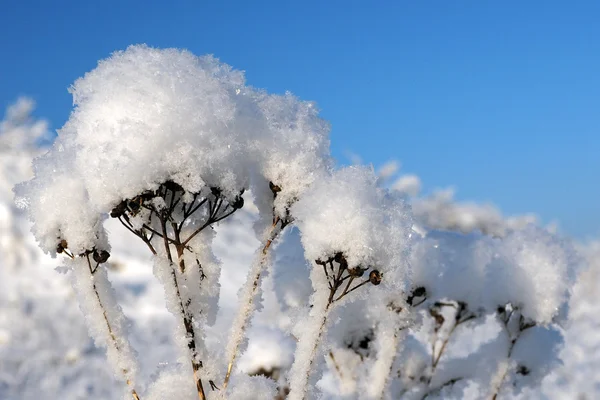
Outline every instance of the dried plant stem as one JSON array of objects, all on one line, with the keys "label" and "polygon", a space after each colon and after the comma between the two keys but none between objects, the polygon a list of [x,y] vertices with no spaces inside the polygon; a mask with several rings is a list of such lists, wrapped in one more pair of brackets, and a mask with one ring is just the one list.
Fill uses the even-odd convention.
[{"label": "dried plant stem", "polygon": [[[396,328],[393,341],[392,346],[388,346],[384,345],[380,346],[381,349],[385,349],[388,353],[388,347],[392,348],[391,352],[392,356],[387,360],[388,366],[388,372],[385,376],[383,383],[379,388],[379,394],[371,396],[380,400],[383,399],[385,393],[385,389],[388,385],[393,371],[393,367],[396,361],[399,346],[401,342],[407,334],[410,323]],[[414,309],[426,301],[426,289],[423,287],[417,287],[407,297],[406,302],[410,308]],[[398,314],[402,313],[404,310],[404,306],[400,306],[392,302],[388,304],[389,311]],[[415,299],[415,298],[424,297],[420,302],[415,303]],[[378,357],[377,362],[386,357]],[[377,368],[373,368],[374,372]]]},{"label": "dried plant stem", "polygon": [[[166,219],[159,216],[160,220],[164,245],[167,257],[171,264],[172,268],[171,272],[172,282],[175,289],[180,313],[186,333],[188,337],[188,348],[190,351],[194,382],[197,390],[198,396],[200,400],[205,400],[206,397],[201,379],[199,375],[199,371],[202,366],[202,362],[198,362],[197,357],[196,335],[194,330],[192,318],[186,310],[181,294],[178,281],[176,268],[172,258],[170,246],[168,238],[166,223]],[[185,268],[185,264],[183,258],[183,250],[184,246],[178,242],[176,246],[178,254],[180,272],[184,272]],[[175,230],[176,237],[179,237],[179,231]]]},{"label": "dried plant stem", "polygon": [[[389,364],[386,367],[388,372],[385,376],[381,377],[376,375],[377,374],[372,375],[371,381],[382,380],[382,381],[378,387],[375,383],[375,388],[374,393],[371,394],[371,398],[383,399],[386,387],[387,387],[396,357],[401,338],[401,334],[400,330],[394,333],[394,336],[389,345],[385,346],[381,346],[386,353],[390,353],[393,355],[390,357],[378,357],[376,363],[380,362]],[[373,368],[373,371],[377,371],[379,368]]]},{"label": "dried plant stem", "polygon": [[[254,299],[260,287],[260,279],[265,270],[268,266],[268,254],[272,243],[287,224],[279,218],[275,218],[266,236],[267,238],[257,258],[253,263],[245,285],[246,292],[240,299],[241,304],[235,321],[228,346],[228,358],[229,360],[226,374],[223,385],[223,389],[227,388],[236,359],[239,348],[245,334],[254,306]],[[281,229],[277,226],[281,221]]]},{"label": "dried plant stem", "polygon": [[[456,313],[454,318],[452,327],[442,342],[441,348],[436,355],[435,346],[436,340],[432,344],[432,358],[431,369],[426,380],[427,385],[426,390],[421,399],[423,400],[442,387],[432,388],[431,386],[431,382],[435,374],[438,365],[445,351],[450,340],[458,327],[459,326],[477,317],[476,315],[468,312],[467,304],[461,302],[453,303],[436,302],[436,305],[440,307],[452,307],[456,308]],[[431,313],[436,319],[436,323],[441,324],[436,328],[436,332],[440,329],[444,322],[442,315]],[[449,385],[449,383],[446,383],[441,387]],[[441,322],[437,319],[441,317]]]},{"label": "dried plant stem", "polygon": [[178,300],[181,318],[182,318],[185,330],[188,337],[188,345],[191,355],[191,364],[192,364],[194,380],[198,394],[199,400],[205,400],[206,397],[201,379],[199,375],[199,371],[202,366],[202,362],[196,361],[197,355],[196,339],[191,316],[186,311],[181,295],[175,269],[173,268],[171,272],[172,279]]},{"label": "dried plant stem", "polygon": [[[510,362],[514,348],[517,342],[521,338],[521,334],[526,330],[535,326],[535,323],[531,322],[527,323],[518,309],[512,309],[508,315],[504,310],[505,315],[505,319],[502,321],[509,340],[510,342],[508,346],[507,359]],[[492,400],[496,400],[500,392],[503,383],[510,370],[510,365],[506,365],[501,377],[494,386],[493,393],[491,397]],[[509,326],[510,321],[513,316],[517,317],[517,314],[519,319],[518,324],[518,329],[514,336],[511,333]]]},{"label": "dried plant stem", "polygon": [[[314,318],[320,318],[320,322],[318,325],[318,330],[313,330],[298,343],[298,347],[302,349],[302,352],[310,352],[308,358],[302,360],[301,365],[298,365],[298,359],[295,360],[290,375],[301,376],[301,380],[291,382],[288,400],[305,400],[308,390],[308,386],[312,370],[312,366],[327,323],[327,318],[330,311],[332,302],[327,302],[324,308],[320,313],[321,315],[314,316]],[[297,348],[296,354],[299,353]]]},{"label": "dried plant stem", "polygon": [[[103,317],[105,323],[113,346],[117,352],[121,352],[116,336],[109,321],[106,310],[104,306],[99,293],[96,286],[94,272],[95,274],[96,269],[93,269],[89,258],[89,254],[85,255],[89,267],[90,275],[92,282],[92,288],[94,292],[96,300],[100,308],[102,309]],[[131,381],[127,376],[128,372],[125,368],[122,371],[126,384],[130,387],[132,396],[134,400],[141,400]]]},{"label": "dried plant stem", "polygon": [[341,380],[342,378],[343,380],[343,374],[336,360],[335,359],[333,351],[330,350],[329,353],[329,357],[330,357],[335,368]]}]

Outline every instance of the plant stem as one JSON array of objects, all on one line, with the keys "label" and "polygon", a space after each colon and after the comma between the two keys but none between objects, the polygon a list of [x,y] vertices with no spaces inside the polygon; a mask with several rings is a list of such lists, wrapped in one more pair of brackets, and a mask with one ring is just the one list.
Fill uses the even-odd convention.
[{"label": "plant stem", "polygon": [[[170,262],[172,267],[171,274],[173,284],[176,291],[176,295],[179,303],[180,315],[183,321],[184,327],[188,336],[188,345],[191,355],[191,361],[193,372],[194,381],[198,394],[199,400],[205,400],[206,398],[201,378],[199,376],[198,372],[203,363],[197,361],[197,354],[196,339],[192,319],[185,307],[181,294],[177,277],[177,273],[173,261],[171,254],[166,225],[166,218],[159,216],[164,244],[167,257]],[[183,272],[185,268],[183,257],[183,246],[178,243],[176,247],[178,253],[180,270]],[[176,232],[176,236],[179,236],[177,229]]]},{"label": "plant stem", "polygon": [[[397,329],[399,330],[393,334],[393,338],[384,346],[380,346],[380,350],[392,356],[383,355],[379,355],[375,361],[375,367],[379,364],[385,366],[388,372],[384,377],[378,376],[378,374],[373,374],[370,379],[373,389],[371,389],[371,398],[383,399],[386,387],[387,387],[396,357],[401,339],[401,329]],[[381,369],[378,368],[373,368],[373,372]],[[383,338],[384,341],[387,338]]]},{"label": "plant stem", "polygon": [[[308,386],[311,374],[311,370],[326,324],[328,315],[331,309],[332,302],[327,302],[320,315],[313,316],[320,319],[318,326],[318,330],[314,330],[299,341],[296,353],[296,358],[290,372],[291,377],[297,376],[301,379],[294,379],[290,381],[290,391],[288,400],[305,400],[308,390]],[[299,357],[298,355],[308,353],[308,358]]]},{"label": "plant stem", "polygon": [[[522,315],[518,309],[511,311],[507,318],[503,321],[504,325],[508,338],[510,342],[508,347],[507,356],[507,360],[510,361],[511,360],[513,351],[517,341],[521,338],[521,334],[526,330],[535,326],[535,323],[526,324]],[[507,365],[502,375],[495,388],[491,399],[496,400],[500,392],[502,385],[508,374],[510,369],[510,365]],[[515,336],[511,338],[511,333],[508,325],[515,312],[518,313],[519,321],[519,326]]]},{"label": "plant stem", "polygon": [[[267,235],[266,241],[258,257],[253,263],[254,268],[252,268],[249,274],[245,285],[246,291],[240,300],[241,304],[233,327],[228,348],[228,358],[229,360],[226,374],[223,385],[223,389],[226,389],[235,363],[239,347],[245,334],[253,308],[254,299],[259,289],[260,278],[268,264],[268,253],[273,242],[286,225],[282,220],[276,217]],[[279,221],[282,225],[282,229],[278,229]]]},{"label": "plant stem", "polygon": [[[95,270],[93,269],[89,258],[89,254],[85,255],[89,267],[90,275],[92,282],[92,288],[94,292],[96,300],[103,314],[103,318],[109,334],[112,344],[117,352],[120,353],[121,351],[120,347],[107,315],[107,313],[102,301],[95,282],[95,278],[94,274]],[[125,379],[126,384],[130,387],[132,396],[134,400],[140,400],[140,399],[131,381],[127,375],[128,373],[127,369],[122,369],[122,372]]]}]

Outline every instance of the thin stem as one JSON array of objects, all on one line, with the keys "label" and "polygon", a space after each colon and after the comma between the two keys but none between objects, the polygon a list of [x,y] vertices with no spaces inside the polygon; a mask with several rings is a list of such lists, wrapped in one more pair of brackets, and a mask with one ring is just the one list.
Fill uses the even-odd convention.
[{"label": "thin stem", "polygon": [[337,371],[340,378],[341,379],[343,379],[343,375],[341,370],[338,364],[335,359],[333,352],[333,351],[330,350],[329,352],[329,356],[331,359],[336,370]]},{"label": "thin stem", "polygon": [[[208,221],[205,223],[199,228],[190,235],[182,244],[185,246],[198,234],[209,225],[209,223]],[[210,219],[209,220],[210,222]]]},{"label": "thin stem", "polygon": [[339,297],[332,301],[337,301],[353,291],[371,282],[369,281],[371,280],[367,279],[354,287],[348,291],[344,291]]},{"label": "thin stem", "polygon": [[[397,356],[400,339],[400,331],[407,328],[399,328],[398,331],[394,332],[393,346],[390,348],[386,347],[383,351],[392,353],[392,356],[387,366],[387,373],[383,379],[383,382],[380,388],[380,392],[377,397],[381,400],[384,396],[385,388],[387,387],[390,376],[392,372],[395,361]],[[376,364],[380,359],[384,363],[386,357],[379,357],[378,356],[379,360],[376,360]],[[374,379],[378,379],[379,377],[375,375]]]},{"label": "thin stem", "polygon": [[186,311],[181,295],[175,270],[174,267],[171,271],[172,282],[175,288],[180,310],[180,314],[183,320],[185,330],[189,338],[188,341],[188,347],[191,353],[191,362],[193,370],[194,379],[198,394],[200,400],[205,400],[206,397],[204,391],[201,378],[199,376],[198,371],[202,366],[202,362],[196,361],[197,355],[197,351],[195,339],[195,334],[192,319]]},{"label": "thin stem", "polygon": [[[440,388],[436,389],[431,388],[431,382],[436,371],[438,365],[446,349],[449,342],[457,327],[471,320],[476,318],[476,314],[469,314],[465,317],[467,310],[466,304],[462,303],[455,304],[455,303],[436,302],[436,305],[440,307],[452,307],[457,309],[454,319],[454,324],[443,341],[440,349],[436,356],[435,347],[436,340],[432,344],[432,359],[431,370],[426,380],[427,386],[426,392],[423,394],[422,399],[424,399]],[[436,327],[436,333],[443,324],[443,320],[437,329]]]},{"label": "thin stem", "polygon": [[[535,326],[535,323],[525,324],[523,316],[519,313],[519,329],[514,338],[511,338],[511,334],[508,325],[511,319],[514,314],[518,309],[513,309],[503,322],[504,322],[504,327],[510,342],[508,347],[507,356],[507,360],[511,360],[514,347],[517,342],[521,337],[521,334],[526,330],[531,328]],[[500,392],[502,385],[508,374],[510,368],[507,366],[504,371],[502,376],[495,388],[491,399],[496,400]]]},{"label": "thin stem", "polygon": [[273,242],[279,234],[285,227],[285,225],[282,220],[282,228],[278,230],[277,226],[281,219],[276,218],[273,223],[269,232],[265,243],[259,256],[257,268],[253,275],[249,275],[248,278],[252,277],[252,284],[248,295],[240,300],[245,302],[244,306],[240,307],[238,316],[241,320],[236,327],[235,325],[230,339],[234,341],[229,360],[226,374],[222,388],[226,389],[235,363],[239,347],[246,330],[252,312],[254,299],[259,288],[259,284],[261,276],[267,264],[267,258],[268,252]]},{"label": "thin stem", "polygon": [[164,218],[160,218],[160,222],[162,231],[162,236],[166,253],[168,259],[170,263],[173,263],[172,255],[171,254],[168,235],[167,234],[166,221]]},{"label": "thin stem", "polygon": [[449,386],[453,385],[457,382],[461,381],[464,378],[453,378],[444,383],[435,389],[425,393],[421,400],[424,400],[430,396],[430,395],[441,392],[443,388]]},{"label": "thin stem", "polygon": [[443,342],[442,346],[439,351],[437,357],[433,357],[432,368],[432,375],[435,370],[444,352],[451,337],[458,326],[466,322],[475,318],[475,315],[471,315],[466,318],[461,320],[460,318],[456,320],[453,326]]},{"label": "thin stem", "polygon": [[[308,361],[308,366],[303,372],[303,381],[300,387],[296,388],[291,387],[290,395],[290,399],[293,400],[299,399],[304,400],[307,394],[307,388],[310,378],[315,357],[322,338],[325,326],[327,322],[327,318],[331,308],[330,307],[332,303],[328,303],[325,307],[321,320],[317,334],[312,345]],[[297,393],[299,391],[302,393]]]},{"label": "thin stem", "polygon": [[[89,258],[89,254],[86,253],[85,258],[86,256],[91,278],[92,276],[92,286],[95,296],[97,302],[99,306],[102,310],[103,318],[113,345],[116,351],[120,353],[121,351],[120,347],[117,340],[116,336],[109,321],[106,310],[103,304],[99,293],[97,289],[96,284],[94,280],[94,275],[95,271],[92,267],[91,262]],[[126,369],[122,369],[122,372],[125,378],[126,384],[130,387],[132,396],[134,400],[140,400],[140,399],[131,381],[127,376],[128,372]]]},{"label": "thin stem", "polygon": [[[233,209],[229,212],[224,214],[223,213],[220,217],[213,219],[212,223],[215,223],[220,221],[228,217],[234,213],[237,210]],[[225,209],[227,209],[226,207]]]},{"label": "thin stem", "polygon": [[[198,374],[198,372],[201,366],[201,361],[200,363],[196,361],[197,355],[195,336],[192,319],[187,312],[181,295],[176,272],[174,266],[171,271],[172,282],[176,290],[176,294],[179,304],[180,312],[187,335],[189,336],[188,347],[191,353],[193,373],[198,395],[200,400],[205,400],[206,397],[204,391],[201,379]],[[159,216],[165,249],[170,264],[173,265],[173,260],[171,254],[168,238],[165,218]],[[178,245],[178,255],[179,253],[179,247]],[[184,260],[180,259],[180,263]]]},{"label": "thin stem", "polygon": [[324,272],[326,276],[330,290],[333,290],[333,286],[331,280],[331,279],[327,270],[327,267],[325,263],[322,264]]},{"label": "thin stem", "polygon": [[194,207],[194,203],[197,199],[198,194],[195,194],[193,199],[189,206],[188,210],[186,212],[185,207],[185,205],[182,206],[183,212],[183,216],[182,220],[179,225],[177,229],[181,231],[186,220],[204,204],[209,199],[205,198],[201,201]]}]

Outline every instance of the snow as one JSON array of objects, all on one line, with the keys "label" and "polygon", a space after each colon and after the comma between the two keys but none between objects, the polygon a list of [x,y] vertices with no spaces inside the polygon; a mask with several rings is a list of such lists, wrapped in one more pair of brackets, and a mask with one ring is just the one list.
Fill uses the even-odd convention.
[{"label": "snow", "polygon": [[307,260],[324,260],[340,252],[344,254],[350,267],[363,266],[374,266],[383,271],[395,269],[406,275],[405,251],[408,247],[408,231],[411,225],[410,212],[402,199],[376,186],[377,178],[372,169],[365,167],[348,167],[337,171],[327,177],[315,182],[299,202],[293,206],[291,212],[302,235],[302,241]]},{"label": "snow", "polygon": [[415,287],[422,286],[432,295],[439,298],[447,298],[475,305],[487,311],[493,311],[499,306],[510,303],[521,308],[524,316],[542,324],[550,323],[567,299],[574,272],[578,267],[579,261],[571,245],[546,231],[532,225],[522,230],[513,231],[501,240],[478,234],[464,235],[452,233],[435,233],[422,239],[417,239],[414,248],[412,262],[415,273],[414,280]]},{"label": "snow", "polygon": [[544,380],[543,392],[549,399],[557,399],[569,397],[582,398],[596,398],[600,390],[600,318],[598,313],[600,305],[600,247],[599,243],[592,243],[586,247],[586,255],[590,261],[590,268],[581,271],[573,291],[573,295],[569,305],[569,318],[564,336],[564,346],[561,351],[560,355],[563,365],[553,372]]},{"label": "snow", "polygon": [[318,116],[318,111],[314,103],[301,101],[289,92],[282,96],[260,93],[258,97],[258,105],[266,122],[268,141],[252,141],[257,151],[256,157],[259,161],[262,174],[267,180],[278,186],[280,190],[274,201],[274,210],[276,215],[285,218],[288,209],[302,194],[309,185],[323,177],[326,172],[332,167],[329,151],[329,124]]}]

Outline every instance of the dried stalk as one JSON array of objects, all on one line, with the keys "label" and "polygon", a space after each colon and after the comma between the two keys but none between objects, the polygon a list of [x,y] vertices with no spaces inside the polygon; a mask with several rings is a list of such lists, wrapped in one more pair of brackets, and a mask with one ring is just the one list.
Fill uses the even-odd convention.
[{"label": "dried stalk", "polygon": [[[373,395],[374,398],[382,399],[385,393],[385,389],[388,385],[393,371],[393,367],[396,360],[398,349],[402,334],[408,329],[410,325],[398,327],[394,335],[394,341],[389,351],[393,352],[393,355],[389,362],[388,372],[385,376],[384,381],[381,387],[381,392],[377,395]],[[413,309],[424,303],[427,299],[427,293],[425,287],[419,286],[414,289],[406,298],[406,304],[412,309]],[[395,304],[393,301],[388,304],[388,310],[397,314],[403,313],[405,307]]]},{"label": "dried stalk", "polygon": [[[267,239],[256,261],[252,264],[257,266],[254,275],[249,275],[249,279],[253,276],[252,281],[252,285],[247,297],[240,299],[244,303],[240,306],[237,317],[241,317],[241,322],[238,326],[234,326],[231,336],[233,343],[233,347],[229,359],[226,375],[223,384],[223,388],[226,389],[235,363],[239,347],[242,341],[242,338],[246,331],[253,309],[253,304],[255,296],[259,288],[260,278],[267,266],[268,254],[272,243],[289,222],[276,217],[267,236]],[[277,228],[281,221],[281,229]]]},{"label": "dried stalk", "polygon": [[445,321],[444,318],[437,310],[442,307],[452,307],[456,308],[456,312],[454,318],[452,327],[442,342],[442,346],[436,355],[435,347],[436,341],[433,341],[432,346],[432,358],[431,369],[426,379],[427,389],[421,398],[423,400],[435,392],[441,389],[445,385],[449,385],[446,383],[440,387],[436,388],[431,388],[431,382],[436,371],[438,365],[446,349],[449,342],[457,327],[468,321],[475,319],[477,315],[472,313],[468,313],[468,309],[466,304],[462,302],[452,302],[448,303],[442,302],[436,302],[430,310],[430,314],[436,320],[436,333],[440,330]]},{"label": "dried stalk", "polygon": [[[526,330],[535,326],[535,322],[526,322],[523,316],[517,308],[513,308],[512,304],[508,304],[498,309],[499,317],[503,323],[504,328],[510,341],[507,353],[507,360],[510,361],[512,357],[513,350],[516,343],[520,338],[522,333]],[[491,399],[496,400],[500,392],[503,383],[511,368],[507,366],[504,371],[493,392]],[[513,316],[518,317],[514,314],[517,314],[519,319],[518,322],[517,332],[513,335],[510,330],[509,325]]]},{"label": "dried stalk", "polygon": [[[121,352],[121,350],[114,332],[109,321],[106,310],[102,302],[99,292],[98,292],[94,278],[95,273],[98,267],[98,264],[96,268],[92,268],[91,262],[89,258],[89,252],[86,252],[85,255],[88,265],[90,273],[92,280],[92,287],[98,304],[102,310],[104,320],[112,342],[112,344],[117,352]],[[127,376],[128,372],[127,370],[123,369],[122,372],[125,379],[126,383],[131,389],[131,394],[134,400],[141,400],[131,381]],[[73,258],[73,256],[68,253],[66,253],[69,257]]]},{"label": "dried stalk", "polygon": [[[372,398],[383,399],[385,393],[385,389],[388,385],[389,381],[397,355],[398,349],[403,335],[402,331],[408,328],[408,326],[398,328],[394,335],[393,341],[391,346],[385,348],[385,352],[390,352],[393,354],[391,358],[387,367],[388,372],[383,379],[383,383],[380,387],[380,392],[372,394]],[[372,381],[378,378],[377,376],[371,378]],[[378,360],[375,361],[378,362]],[[376,370],[376,368],[373,369]]]}]

